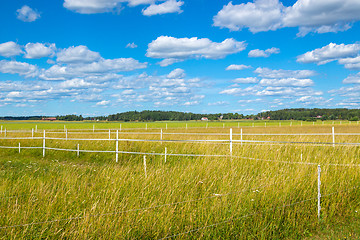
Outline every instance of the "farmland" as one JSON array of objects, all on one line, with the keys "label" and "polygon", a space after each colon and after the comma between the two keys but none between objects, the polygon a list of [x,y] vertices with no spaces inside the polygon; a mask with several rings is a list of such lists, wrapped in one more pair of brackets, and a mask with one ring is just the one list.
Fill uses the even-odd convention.
[{"label": "farmland", "polygon": [[[136,123],[102,122],[0,122],[2,128],[0,146],[10,146],[14,149],[0,149],[0,239],[54,239],[160,239],[164,238],[185,239],[201,238],[206,239],[297,239],[310,238],[325,229],[360,223],[360,188],[360,155],[359,146],[346,144],[360,142],[360,127],[357,122],[333,121],[320,122],[278,121],[265,121],[215,122],[140,122]],[[318,220],[318,165],[321,166],[321,214]],[[42,150],[44,129],[47,136],[45,158]],[[347,229],[354,238],[360,237],[357,229]],[[232,129],[232,148],[230,153],[229,130]],[[333,145],[332,126],[337,134]],[[73,150],[69,151],[52,150],[48,148]],[[118,151],[118,162],[114,159]],[[167,154],[165,162],[165,147]]]}]

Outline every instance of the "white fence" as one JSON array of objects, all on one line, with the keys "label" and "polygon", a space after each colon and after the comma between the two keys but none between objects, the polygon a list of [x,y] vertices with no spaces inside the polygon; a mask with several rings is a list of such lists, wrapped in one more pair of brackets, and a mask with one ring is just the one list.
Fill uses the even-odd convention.
[{"label": "white fence", "polygon": [[[118,154],[129,154],[144,155],[144,170],[145,176],[147,176],[146,161],[146,155],[150,155],[163,156],[165,164],[168,156],[197,157],[209,157],[238,158],[259,161],[273,162],[289,164],[299,164],[317,167],[317,198],[312,198],[281,206],[283,208],[313,200],[317,200],[318,219],[321,219],[321,198],[326,196],[321,194],[321,168],[320,164],[313,162],[282,161],[266,159],[260,159],[233,155],[233,144],[260,143],[269,143],[286,144],[293,143],[319,145],[329,145],[334,147],[337,145],[350,146],[359,146],[360,143],[335,143],[335,136],[349,136],[347,135],[359,136],[360,133],[335,133],[333,126],[331,133],[285,134],[244,134],[241,128],[240,134],[234,134],[231,128],[229,134],[221,133],[167,133],[162,130],[159,132],[141,132],[140,134],[159,134],[159,139],[133,139],[119,138],[119,130],[116,130],[116,138],[111,138],[112,131],[102,132],[94,132],[90,134],[109,134],[109,138],[104,139],[74,138],[70,138],[68,134],[84,134],[84,132],[71,132],[66,129],[62,132],[47,132],[52,134],[57,133],[65,134],[65,138],[51,137],[46,137],[46,131],[43,129],[43,137],[34,137],[34,130],[31,131],[32,135],[31,137],[7,137],[6,134],[13,133],[29,133],[30,131],[6,131],[2,133],[6,136],[0,138],[0,140],[42,140],[42,146],[34,147],[21,147],[20,142],[18,146],[0,146],[0,148],[17,149],[21,152],[21,149],[42,149],[43,157],[45,157],[46,150],[65,151],[76,152],[78,157],[81,152],[96,153],[115,153],[116,162],[118,162]],[[229,144],[229,155],[184,154],[180,153],[168,153],[166,146],[164,153],[121,151],[119,149],[119,141],[140,142],[152,142],[197,143]],[[79,141],[115,141],[115,150],[104,151],[96,150],[81,150],[78,143],[76,149],[55,148],[46,146],[46,140]],[[259,136],[311,136],[315,135],[324,136],[332,136],[332,142],[298,142],[276,141],[266,141],[244,140],[243,137],[252,135]],[[218,140],[211,140],[207,139],[199,140],[164,140],[162,136],[167,134],[170,135],[191,135],[214,136],[228,136],[228,139]],[[242,216],[237,218],[233,218],[210,225],[194,229],[189,231],[168,236],[162,239],[172,238],[207,228],[215,226],[260,213],[260,211]],[[31,223],[0,227],[0,229],[10,228],[62,221],[67,221],[84,218],[82,217],[74,217],[74,218],[51,220],[42,222],[35,222]],[[360,164],[346,164],[329,163],[321,165],[326,166],[353,167],[360,167]],[[151,209],[163,206],[179,204],[183,202],[176,202],[147,208],[127,210],[128,211],[135,211]],[[138,132],[120,132],[124,134],[139,134]],[[240,140],[233,139],[233,136],[240,136]],[[280,206],[269,208],[268,211],[277,208]],[[93,216],[102,216],[98,214]],[[358,188],[358,185],[353,188]],[[189,200],[192,201],[199,201],[197,200]],[[332,195],[333,193],[327,195]]]}]

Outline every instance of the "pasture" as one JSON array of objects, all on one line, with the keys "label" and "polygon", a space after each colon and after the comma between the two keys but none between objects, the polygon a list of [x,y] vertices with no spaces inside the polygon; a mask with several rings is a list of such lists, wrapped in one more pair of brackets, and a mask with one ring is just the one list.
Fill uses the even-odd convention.
[{"label": "pasture", "polygon": [[[359,238],[360,190],[360,126],[357,122],[333,121],[319,122],[281,121],[265,121],[179,122],[117,123],[111,122],[28,122],[1,122],[0,146],[13,148],[0,148],[0,239],[206,239],[310,239],[325,232],[329,238],[342,237]],[[319,186],[321,193],[321,203],[320,219],[318,214]],[[327,231],[344,226],[350,226],[336,233]],[[46,142],[44,146],[44,129],[46,133]],[[333,126],[336,134],[331,134]]]}]

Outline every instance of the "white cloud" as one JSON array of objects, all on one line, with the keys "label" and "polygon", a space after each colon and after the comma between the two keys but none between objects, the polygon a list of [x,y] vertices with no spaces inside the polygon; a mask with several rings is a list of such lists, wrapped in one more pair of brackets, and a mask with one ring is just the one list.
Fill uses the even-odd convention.
[{"label": "white cloud", "polygon": [[352,58],[347,58],[339,59],[338,61],[339,63],[344,65],[345,68],[353,70],[359,70],[360,68],[360,55],[357,56]]},{"label": "white cloud", "polygon": [[159,62],[158,63],[160,66],[165,67],[171,65],[175,63],[184,61],[184,59],[167,58],[166,58]]},{"label": "white cloud", "polygon": [[187,106],[191,106],[200,104],[200,102],[198,101],[190,101],[186,102],[182,105]]},{"label": "white cloud", "polygon": [[94,52],[88,49],[86,46],[81,45],[75,47],[73,46],[66,49],[62,49],[61,51],[57,53],[57,60],[58,62],[69,63],[90,63],[100,59],[101,57],[99,53],[98,52]]},{"label": "white cloud", "polygon": [[[323,95],[322,91],[316,91],[310,87],[315,85],[313,80],[308,78],[316,74],[314,71],[306,70],[285,70],[281,69],[277,70],[273,70],[268,68],[262,68],[258,67],[254,72],[259,76],[257,77],[239,78],[231,82],[241,83],[251,83],[255,85],[245,88],[240,88],[238,84],[234,84],[219,92],[222,94],[241,96],[266,96],[270,97],[277,96],[288,99],[294,98],[300,96],[310,95],[317,96]],[[258,99],[253,101],[241,100],[238,103],[251,103],[257,101],[262,101],[262,99]],[[271,102],[274,103],[275,99]],[[260,81],[259,78],[263,78]],[[281,103],[276,103],[278,105]]]},{"label": "white cloud", "polygon": [[182,69],[179,68],[175,69],[168,74],[167,77],[168,78],[170,79],[183,78],[186,76],[185,71]]},{"label": "white cloud", "polygon": [[303,96],[295,100],[295,102],[299,102],[305,105],[313,105],[315,104],[322,105],[327,102],[329,102],[329,101],[322,97],[311,96],[307,95],[309,96]]},{"label": "white cloud", "polygon": [[260,102],[264,100],[257,98],[259,99],[249,99],[243,100],[245,99],[239,100],[237,101],[240,103],[247,103]]},{"label": "white cloud", "polygon": [[0,72],[4,73],[17,74],[24,76],[28,78],[37,76],[38,72],[38,70],[37,66],[33,65],[23,62],[11,61],[1,60],[0,63]]},{"label": "white cloud", "polygon": [[51,44],[33,43],[29,43],[25,45],[25,49],[26,53],[24,56],[25,58],[34,59],[45,57],[53,56],[55,54],[55,50],[56,50],[55,44]]},{"label": "white cloud", "polygon": [[119,10],[123,1],[117,0],[64,0],[63,6],[68,9],[82,14],[91,14],[98,13],[111,12],[115,10],[115,9]]},{"label": "white cloud", "polygon": [[83,80],[85,79],[74,78],[76,79],[67,80],[63,82],[61,82],[58,86],[64,89],[71,88],[69,89],[80,88],[84,88],[95,87],[99,88],[102,86],[99,84],[97,84],[93,82],[87,81]]},{"label": "white cloud", "polygon": [[109,100],[104,100],[99,102],[98,103],[97,101],[96,106],[105,106],[111,103],[110,102]]},{"label": "white cloud", "polygon": [[360,10],[360,2],[356,0],[298,0],[293,6],[287,9],[283,19],[284,26],[291,27],[300,27],[300,31],[299,35],[302,36],[310,32],[315,32],[319,33],[343,31],[349,29],[352,22],[360,20],[360,16],[358,13]]},{"label": "white cloud", "polygon": [[126,48],[137,48],[138,47],[134,42],[132,43],[128,43],[126,46]]},{"label": "white cloud", "polygon": [[255,77],[249,77],[245,78],[238,78],[234,80],[233,81],[233,82],[243,84],[248,84],[257,83],[260,81]]},{"label": "white cloud", "polygon": [[8,41],[10,42],[7,42],[0,44],[0,55],[6,57],[10,57],[22,54],[23,52],[20,45],[19,45],[12,41]]},{"label": "white cloud", "polygon": [[155,0],[127,0],[129,6],[133,7],[135,6],[142,5],[153,4],[157,1]]},{"label": "white cloud", "polygon": [[265,86],[279,86],[283,87],[287,86],[300,87],[308,87],[314,85],[314,82],[310,79],[302,79],[290,78],[287,78],[283,79],[262,79],[259,84]]},{"label": "white cloud", "polygon": [[158,5],[156,4],[152,4],[148,7],[147,8],[142,10],[143,15],[148,16],[163,14],[170,13],[176,13],[174,12],[181,13],[182,11],[180,7],[185,3],[182,1],[172,0],[168,0]]},{"label": "white cloud", "polygon": [[342,83],[347,84],[360,84],[360,72],[355,75],[351,75],[347,77],[347,78],[342,81]]},{"label": "white cloud", "polygon": [[214,18],[214,25],[223,28],[228,28],[233,31],[237,31],[241,30],[245,27],[248,27],[250,31],[254,33],[256,32],[274,30],[278,29],[281,25],[280,23],[282,15],[284,10],[284,6],[277,0],[257,0],[253,3],[243,3],[238,5],[234,5],[230,2],[220,10]]},{"label": "white cloud", "polygon": [[237,95],[241,96],[252,95],[256,95],[256,93],[262,88],[258,85],[256,85],[254,86],[249,87],[242,89],[244,88],[234,88],[226,89],[220,92],[220,94]]},{"label": "white cloud", "polygon": [[225,69],[228,70],[239,70],[248,69],[252,67],[250,66],[241,64],[241,65],[232,64],[230,65]]},{"label": "white cloud", "polygon": [[309,70],[284,70],[280,69],[278,70],[274,70],[267,68],[263,68],[259,67],[253,72],[256,73],[261,77],[266,78],[296,78],[301,79],[310,77],[315,75],[317,73],[316,72]]},{"label": "white cloud", "polygon": [[33,10],[33,9],[26,5],[23,6],[23,7],[17,10],[17,18],[22,21],[27,22],[32,22],[40,18],[40,14],[37,10]]},{"label": "white cloud", "polygon": [[298,0],[292,6],[286,7],[278,0],[255,0],[251,2],[234,5],[231,2],[223,7],[213,19],[214,25],[223,28],[227,28],[233,31],[238,31],[247,28],[254,33],[262,31],[268,31],[288,27],[299,27],[299,31],[298,36],[303,36],[310,32],[320,33],[345,31],[351,27],[352,22],[360,20],[360,16],[358,13],[360,10],[360,2],[356,0]]},{"label": "white cloud", "polygon": [[263,57],[267,58],[268,57],[272,54],[276,54],[280,53],[280,49],[273,47],[272,48],[264,50],[255,49],[250,51],[248,54],[249,57]]},{"label": "white cloud", "polygon": [[191,58],[195,58],[218,59],[223,58],[230,54],[233,54],[241,51],[246,48],[246,44],[243,42],[239,42],[231,38],[227,39],[220,43],[214,42],[206,38],[202,38],[198,39],[197,37],[189,38],[177,38],[165,36],[160,36],[149,44],[146,55],[147,57],[156,58],[162,58],[167,59],[165,63],[160,63],[160,65],[168,65],[171,63]]},{"label": "white cloud", "polygon": [[274,87],[270,86],[272,87],[267,87],[264,89],[256,93],[256,95],[263,96],[290,96],[292,97],[297,96],[312,95],[316,95],[318,96],[324,94],[320,91],[315,91],[310,88],[294,87]]},{"label": "white cloud", "polygon": [[154,4],[160,0],[64,0],[63,6],[68,9],[75,12],[82,14],[94,14],[101,13],[114,12],[119,13],[123,8],[122,4],[125,3],[130,7],[134,7],[140,5],[150,5],[150,10],[148,7],[145,11],[148,16],[156,14],[162,14],[172,12],[177,12],[181,11],[179,7],[183,4],[180,0],[179,2],[173,0],[169,0],[161,4]]},{"label": "white cloud", "polygon": [[354,57],[358,55],[360,48],[360,44],[350,44],[346,45],[344,44],[340,44],[338,45],[334,43],[330,43],[329,45],[307,52],[304,54],[297,57],[297,61],[303,63],[312,63],[323,64],[344,58]]},{"label": "white cloud", "polygon": [[219,102],[208,103],[208,106],[216,106],[227,105],[230,103],[226,101],[217,101]]},{"label": "white cloud", "polygon": [[106,73],[115,73],[127,71],[132,71],[138,69],[142,69],[147,67],[147,63],[140,63],[139,61],[132,58],[105,59],[103,59],[102,57],[99,61],[86,64],[72,64],[65,66],[55,65],[48,69],[41,72],[40,78],[47,80],[65,80],[69,78],[84,77],[88,77],[93,76],[102,75]]},{"label": "white cloud", "polygon": [[243,3],[238,5],[234,5],[230,2],[226,5],[217,14],[213,19],[214,25],[223,28],[227,28],[233,31],[237,31],[241,30],[246,27],[253,33],[264,31],[275,30],[281,27],[281,20],[285,7],[277,0],[256,0],[252,3]]}]

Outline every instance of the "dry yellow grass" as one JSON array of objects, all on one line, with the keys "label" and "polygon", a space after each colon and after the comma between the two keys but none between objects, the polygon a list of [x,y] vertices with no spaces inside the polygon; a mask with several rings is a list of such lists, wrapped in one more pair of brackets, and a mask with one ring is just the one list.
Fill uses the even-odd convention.
[{"label": "dry yellow grass", "polygon": [[[19,154],[16,150],[0,149],[0,239],[139,239],[158,239],[173,235],[179,239],[201,238],[206,239],[299,239],[310,236],[325,224],[335,224],[348,218],[358,218],[360,189],[358,189],[360,177],[359,167],[335,166],[328,163],[347,164],[360,164],[358,146],[317,146],[298,144],[264,145],[248,144],[233,144],[233,157],[168,157],[164,164],[164,156],[147,156],[147,178],[144,174],[143,155],[119,154],[119,162],[115,163],[115,153],[81,153],[79,159],[74,152],[46,151],[46,157],[42,158],[42,149],[25,149]],[[141,152],[163,152],[166,146],[169,153],[180,153],[229,155],[229,144],[194,143],[119,142],[119,150]],[[326,126],[280,127],[243,127],[243,133],[314,133],[331,132],[331,125]],[[255,139],[279,141],[331,141],[331,136],[244,136],[244,139]],[[115,150],[115,141],[80,141],[81,149]],[[322,165],[322,221],[318,223],[317,214],[317,163]],[[228,128],[170,129],[164,132],[190,132],[229,133]],[[164,135],[164,139],[229,139],[230,136]],[[77,141],[47,140],[47,146],[76,149]],[[360,127],[353,125],[336,126],[336,132],[360,132]],[[359,142],[359,136],[336,136],[336,142]],[[22,146],[41,146],[42,140],[20,140]],[[135,138],[159,139],[160,135],[135,135],[125,136]],[[17,146],[19,140],[1,140],[0,145]],[[288,163],[300,161],[316,165]],[[107,133],[95,135],[100,138],[108,137]],[[68,133],[72,138],[85,136]],[[275,161],[263,161],[246,158],[266,159]],[[20,133],[8,133],[12,136],[20,136]],[[233,133],[239,133],[240,129],[234,128]],[[52,136],[64,137],[63,133]]]}]

